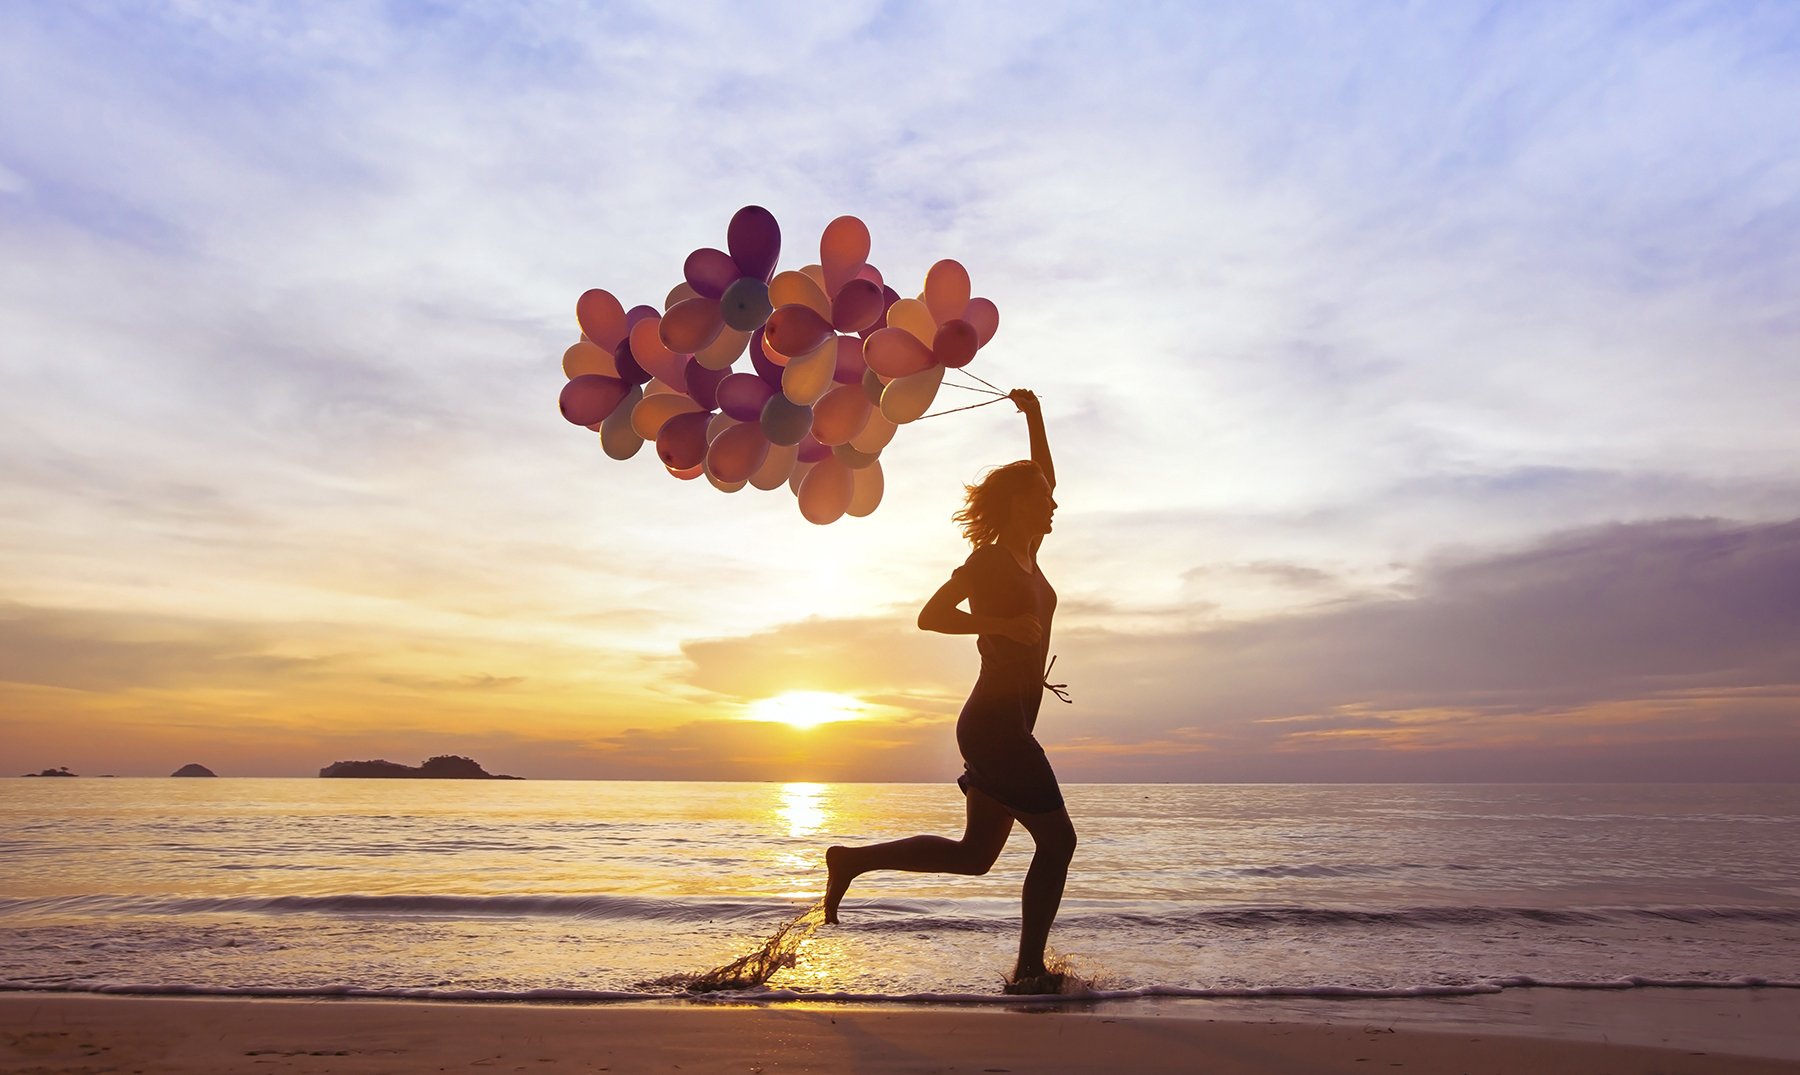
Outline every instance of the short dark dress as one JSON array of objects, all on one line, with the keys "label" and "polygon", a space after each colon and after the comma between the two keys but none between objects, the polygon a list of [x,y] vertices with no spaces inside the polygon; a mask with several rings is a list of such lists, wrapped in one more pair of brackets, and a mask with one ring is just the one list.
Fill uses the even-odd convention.
[{"label": "short dark dress", "polygon": [[1051,624],[1058,597],[1039,569],[1027,572],[1007,550],[992,544],[976,549],[951,577],[962,580],[969,594],[969,610],[976,616],[1010,617],[1025,613],[1035,613],[1044,631],[1039,645],[1031,647],[1001,635],[979,634],[980,675],[958,718],[957,741],[966,767],[957,784],[966,792],[972,785],[1013,810],[1024,813],[1042,813],[1062,809],[1064,801],[1053,770],[1033,734],[1041,703]]}]

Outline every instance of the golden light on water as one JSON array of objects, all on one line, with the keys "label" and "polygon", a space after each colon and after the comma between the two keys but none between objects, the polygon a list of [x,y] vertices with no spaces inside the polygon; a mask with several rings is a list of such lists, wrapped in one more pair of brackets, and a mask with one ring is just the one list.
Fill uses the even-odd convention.
[{"label": "golden light on water", "polygon": [[807,730],[826,723],[859,719],[863,714],[863,704],[856,698],[838,693],[813,691],[789,691],[777,696],[751,703],[747,719],[785,724],[799,730]]},{"label": "golden light on water", "polygon": [[827,818],[827,811],[821,803],[826,784],[796,782],[784,784],[781,789],[781,803],[776,812],[787,824],[790,837],[798,838],[814,834],[822,828]]}]

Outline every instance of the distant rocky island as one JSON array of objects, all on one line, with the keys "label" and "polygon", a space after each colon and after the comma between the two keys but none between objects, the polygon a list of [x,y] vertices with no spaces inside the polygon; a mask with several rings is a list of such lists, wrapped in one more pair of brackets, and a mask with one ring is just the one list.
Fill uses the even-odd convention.
[{"label": "distant rocky island", "polygon": [[170,775],[174,777],[215,777],[218,775],[206,767],[197,763],[191,763],[182,767]]},{"label": "distant rocky island", "polygon": [[420,766],[409,766],[385,760],[351,761],[339,761],[321,769],[318,776],[329,778],[397,778],[518,780],[523,778],[486,772],[478,763],[467,757],[446,755],[429,758]]},{"label": "distant rocky island", "polygon": [[75,777],[80,775],[72,772],[66,766],[53,769],[46,769],[41,772],[22,774],[27,777]]}]

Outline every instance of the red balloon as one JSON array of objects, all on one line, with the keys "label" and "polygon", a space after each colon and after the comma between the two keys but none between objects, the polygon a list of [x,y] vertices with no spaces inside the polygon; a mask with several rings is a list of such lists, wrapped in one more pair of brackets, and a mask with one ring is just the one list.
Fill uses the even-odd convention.
[{"label": "red balloon", "polygon": [[689,255],[684,265],[684,278],[698,296],[717,299],[721,297],[727,287],[743,274],[729,254],[714,248],[700,248]]},{"label": "red balloon", "polygon": [[628,331],[625,312],[616,298],[607,291],[600,289],[591,289],[580,296],[576,308],[577,319],[582,331],[590,341],[607,350],[612,350]]},{"label": "red balloon", "polygon": [[765,343],[775,351],[791,359],[812,353],[833,334],[833,326],[809,307],[799,304],[789,304],[781,307],[772,313],[765,328]]},{"label": "red balloon", "polygon": [[711,410],[718,408],[718,390],[723,381],[732,374],[729,368],[718,370],[709,369],[696,362],[690,362],[685,370],[685,381],[684,388],[687,395],[702,407]]},{"label": "red balloon", "polygon": [[778,223],[769,211],[759,206],[746,206],[735,214],[728,227],[728,249],[741,274],[767,281],[771,278],[779,257],[780,245],[780,231]]},{"label": "red balloon", "polygon": [[763,434],[757,422],[744,422],[728,426],[713,439],[707,449],[706,462],[714,478],[729,483],[745,481],[764,463],[770,448],[770,442]]},{"label": "red balloon", "polygon": [[584,374],[568,381],[560,394],[559,407],[565,419],[579,426],[591,426],[604,421],[618,406],[630,392],[630,388],[623,380],[598,374]]},{"label": "red balloon", "polygon": [[717,339],[723,327],[719,300],[697,296],[679,301],[665,313],[661,322],[660,333],[664,343],[673,351],[680,354],[693,355]]},{"label": "red balloon", "polygon": [[764,406],[772,395],[776,394],[777,388],[756,374],[744,372],[728,372],[727,376],[719,382],[715,394],[716,404],[724,413],[739,421],[754,422],[759,420]]},{"label": "red balloon", "polygon": [[915,336],[902,328],[888,327],[879,330],[869,336],[864,351],[864,357],[870,368],[883,377],[893,379],[925,371],[934,364],[933,352]]},{"label": "red balloon", "polygon": [[864,357],[865,342],[861,337],[847,335],[838,337],[838,346],[835,369],[833,379],[840,384],[859,384],[868,366]]},{"label": "red balloon", "polygon": [[979,341],[976,328],[965,320],[951,319],[940,325],[936,333],[931,351],[935,359],[948,368],[958,368],[967,364],[974,356],[979,346]]},{"label": "red balloon", "polygon": [[864,279],[852,279],[837,292],[832,302],[832,325],[837,331],[853,333],[862,331],[874,324],[884,311],[883,296],[879,285]]},{"label": "red balloon", "polygon": [[832,449],[822,443],[808,432],[799,442],[797,458],[799,462],[807,463],[820,461],[832,455]]},{"label": "red balloon", "polygon": [[679,471],[703,464],[707,447],[706,430],[712,415],[708,412],[690,412],[676,415],[663,424],[655,439],[658,456],[669,469]]}]

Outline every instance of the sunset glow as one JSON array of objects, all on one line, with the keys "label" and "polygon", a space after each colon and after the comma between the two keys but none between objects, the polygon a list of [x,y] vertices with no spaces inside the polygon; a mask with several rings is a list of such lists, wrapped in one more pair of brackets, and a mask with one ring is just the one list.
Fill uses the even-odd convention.
[{"label": "sunset glow", "polygon": [[864,706],[856,699],[843,694],[815,691],[791,691],[752,703],[747,719],[784,724],[799,730],[807,730],[829,723],[861,719]]}]

